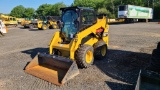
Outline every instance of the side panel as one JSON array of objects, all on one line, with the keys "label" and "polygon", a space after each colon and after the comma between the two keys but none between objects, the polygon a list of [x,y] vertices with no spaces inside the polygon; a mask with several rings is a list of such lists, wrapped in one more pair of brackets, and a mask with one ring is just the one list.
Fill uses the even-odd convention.
[{"label": "side panel", "polygon": [[128,18],[143,19],[152,19],[153,17],[153,9],[151,8],[137,6],[131,5],[123,5],[125,6],[124,9],[125,7],[124,11],[122,7],[124,6],[119,6],[118,11],[118,18]]},{"label": "side panel", "polygon": [[128,18],[132,18],[143,19],[152,19],[153,17],[153,12],[152,8],[141,7],[139,6],[128,5]]}]

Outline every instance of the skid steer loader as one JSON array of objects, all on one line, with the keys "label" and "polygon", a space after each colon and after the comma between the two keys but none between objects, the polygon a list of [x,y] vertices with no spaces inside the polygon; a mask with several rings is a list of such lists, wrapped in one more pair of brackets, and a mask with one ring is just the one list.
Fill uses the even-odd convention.
[{"label": "skid steer loader", "polygon": [[139,75],[137,80],[137,84],[136,85],[135,90],[160,90],[160,41],[157,45],[157,48],[155,49],[153,49],[152,54],[150,61],[150,65],[144,69],[140,70]]},{"label": "skid steer loader", "polygon": [[33,20],[30,25],[30,29],[37,28],[40,30],[45,30],[49,28],[50,29],[58,29],[59,28],[57,24],[57,21],[61,18],[58,16],[39,16],[41,17],[37,20]]},{"label": "skid steer loader", "polygon": [[50,29],[59,29],[57,22],[59,19],[60,21],[60,17],[58,16],[49,16],[45,17],[47,18],[47,27]]},{"label": "skid steer loader", "polygon": [[77,65],[82,68],[86,68],[92,65],[94,61],[94,57],[95,58],[99,60],[105,58],[107,54],[108,40],[108,31],[109,25],[108,27],[106,15],[96,15],[96,14],[93,9],[81,7],[65,7],[67,8],[63,8],[59,9],[62,11],[61,21],[58,22],[58,24],[61,29],[60,31],[55,32],[52,39],[51,40],[49,48],[49,54],[41,53],[36,56],[25,68],[25,72],[40,78],[48,81],[57,85],[62,85],[67,81],[79,74],[79,71]]}]

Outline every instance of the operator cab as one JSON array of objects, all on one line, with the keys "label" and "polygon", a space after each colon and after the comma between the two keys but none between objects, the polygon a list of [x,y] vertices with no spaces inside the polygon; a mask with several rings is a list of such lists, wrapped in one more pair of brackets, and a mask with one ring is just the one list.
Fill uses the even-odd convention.
[{"label": "operator cab", "polygon": [[69,42],[73,39],[71,38],[74,38],[76,33],[80,32],[96,23],[97,20],[96,15],[93,9],[81,7],[69,7],[65,8],[61,8],[60,10],[62,10],[61,25],[61,33],[60,35],[64,42],[65,41]]}]

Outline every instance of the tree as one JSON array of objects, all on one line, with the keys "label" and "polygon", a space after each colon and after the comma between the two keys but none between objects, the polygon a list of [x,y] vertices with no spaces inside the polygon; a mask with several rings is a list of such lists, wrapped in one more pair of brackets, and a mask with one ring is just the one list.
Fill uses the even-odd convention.
[{"label": "tree", "polygon": [[22,18],[23,16],[23,15],[25,8],[21,5],[14,7],[11,11],[10,15],[18,18]]},{"label": "tree", "polygon": [[25,10],[23,14],[23,17],[26,18],[32,18],[33,15],[35,11],[33,8],[25,8]]},{"label": "tree", "polygon": [[[103,13],[106,14],[111,18],[115,17],[114,16],[114,12],[115,8],[114,4],[115,0],[74,0],[73,6],[74,5],[75,6],[90,7],[92,8],[99,13]],[[112,11],[113,14],[111,14]]]},{"label": "tree", "polygon": [[60,2],[61,3],[57,3],[53,5],[50,11],[51,15],[54,16],[59,16],[61,13],[60,8],[66,7],[66,5],[64,3]]},{"label": "tree", "polygon": [[94,2],[94,0],[74,0],[74,6],[89,7],[91,7],[95,8],[96,6]]},{"label": "tree", "polygon": [[105,14],[110,18],[115,18],[114,14],[110,14],[112,13],[105,8],[99,8],[97,12],[99,13],[97,14]]},{"label": "tree", "polygon": [[95,9],[96,10],[98,10],[99,7],[103,6],[102,3],[104,0],[74,0],[74,1],[73,5],[76,6],[89,7],[91,7]]},{"label": "tree", "polygon": [[52,5],[50,4],[43,4],[41,5],[40,5],[36,11],[39,16],[43,16],[50,15],[52,14],[50,12],[52,11],[50,11],[52,7]]}]

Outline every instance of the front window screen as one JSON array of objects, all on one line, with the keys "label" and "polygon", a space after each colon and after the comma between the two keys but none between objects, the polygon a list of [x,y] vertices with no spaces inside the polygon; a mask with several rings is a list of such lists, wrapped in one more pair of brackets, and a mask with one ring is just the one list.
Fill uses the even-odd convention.
[{"label": "front window screen", "polygon": [[82,13],[82,24],[81,28],[82,30],[94,24],[96,20],[94,12],[90,11],[85,11],[83,12]]},{"label": "front window screen", "polygon": [[126,11],[127,10],[127,6],[119,6],[119,11]]},{"label": "front window screen", "polygon": [[76,26],[75,23],[76,25],[75,21],[77,20],[78,16],[78,14],[73,10],[68,10],[65,12],[64,13],[62,16],[62,20],[63,24],[62,32],[66,34],[64,35],[68,38],[73,38],[73,34],[74,36],[77,31],[77,27],[74,26]]}]

